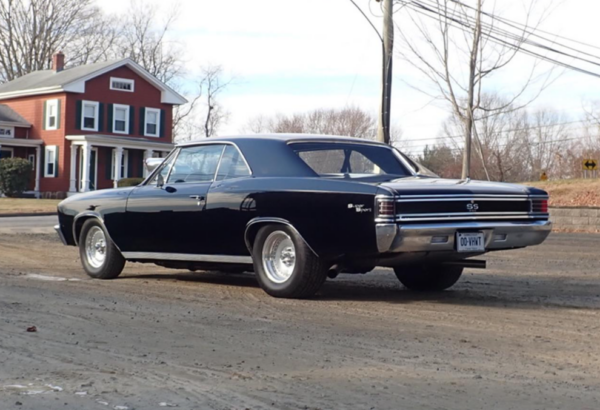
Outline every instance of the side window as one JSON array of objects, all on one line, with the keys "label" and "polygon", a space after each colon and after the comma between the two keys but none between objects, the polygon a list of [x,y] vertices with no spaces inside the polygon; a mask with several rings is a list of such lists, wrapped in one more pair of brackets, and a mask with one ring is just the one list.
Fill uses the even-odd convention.
[{"label": "side window", "polygon": [[199,146],[182,148],[175,162],[167,183],[209,182],[213,180],[217,169],[218,164],[224,149],[224,145],[203,145]]},{"label": "side window", "polygon": [[237,148],[231,145],[227,145],[223,154],[219,167],[216,180],[218,181],[228,179],[236,178],[250,175],[250,171]]}]

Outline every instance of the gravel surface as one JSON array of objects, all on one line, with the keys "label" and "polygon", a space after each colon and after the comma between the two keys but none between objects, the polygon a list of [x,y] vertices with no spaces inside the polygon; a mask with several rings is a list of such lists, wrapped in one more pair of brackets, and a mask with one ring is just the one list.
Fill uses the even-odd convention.
[{"label": "gravel surface", "polygon": [[81,272],[77,249],[64,247],[51,235],[0,235],[0,409],[81,410],[95,409],[138,410],[171,408],[194,409],[600,409],[600,235],[553,234],[543,246],[489,255],[487,271],[468,270],[453,290],[438,294],[416,294],[403,290],[389,269],[365,275],[343,275],[328,282],[315,300],[282,300],[271,298],[259,289],[253,276],[175,271],[148,265],[129,264],[121,277],[113,281],[90,280]]}]

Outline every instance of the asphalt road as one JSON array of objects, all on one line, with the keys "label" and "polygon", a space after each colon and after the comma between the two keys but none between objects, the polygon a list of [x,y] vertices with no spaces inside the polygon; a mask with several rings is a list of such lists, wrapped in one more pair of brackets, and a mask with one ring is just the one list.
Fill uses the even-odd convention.
[{"label": "asphalt road", "polygon": [[53,226],[59,223],[56,215],[50,216],[38,216],[16,217],[0,217],[0,234],[38,233],[36,234],[50,233],[54,232]]},{"label": "asphalt road", "polygon": [[[273,299],[261,291],[252,275],[177,272],[148,265],[129,264],[121,278],[113,281],[89,280],[81,271],[76,248],[65,248],[51,235],[0,235],[0,409],[43,410],[139,409],[413,409],[600,409],[600,235],[553,234],[543,246],[489,255],[488,271],[468,271],[454,289],[440,294],[415,294],[402,289],[389,269],[366,275],[344,275],[327,282],[316,299],[302,301]],[[25,331],[35,325],[37,332]]]}]

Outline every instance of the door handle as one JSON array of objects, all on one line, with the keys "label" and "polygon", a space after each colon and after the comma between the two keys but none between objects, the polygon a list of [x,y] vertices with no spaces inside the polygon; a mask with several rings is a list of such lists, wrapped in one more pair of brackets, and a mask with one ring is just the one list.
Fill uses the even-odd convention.
[{"label": "door handle", "polygon": [[190,195],[189,197],[197,201],[197,205],[200,206],[203,204],[201,203],[205,201],[205,196],[201,195]]}]

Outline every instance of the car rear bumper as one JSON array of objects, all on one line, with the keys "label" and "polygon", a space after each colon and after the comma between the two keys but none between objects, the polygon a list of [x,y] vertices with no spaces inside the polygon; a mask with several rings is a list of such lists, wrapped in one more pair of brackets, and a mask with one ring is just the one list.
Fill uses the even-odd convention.
[{"label": "car rear bumper", "polygon": [[413,224],[409,225],[393,224],[377,224],[376,228],[378,249],[380,253],[422,252],[451,251],[456,249],[455,242],[456,232],[463,231],[476,231],[483,232],[485,237],[485,250],[488,251],[523,247],[541,244],[547,238],[552,228],[552,222],[545,220],[539,221],[505,222],[466,222],[429,224]]}]

